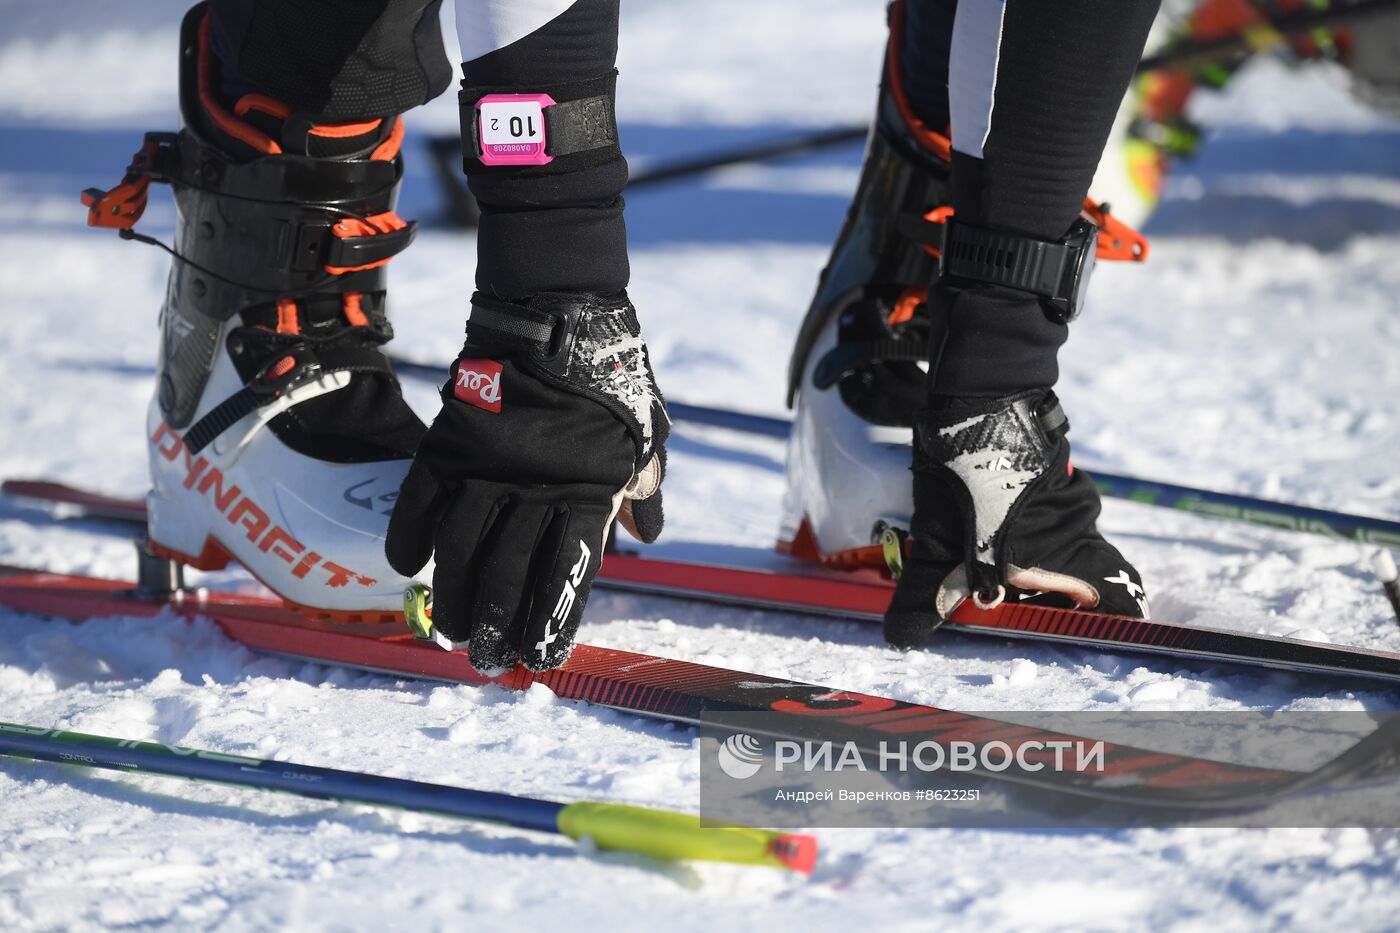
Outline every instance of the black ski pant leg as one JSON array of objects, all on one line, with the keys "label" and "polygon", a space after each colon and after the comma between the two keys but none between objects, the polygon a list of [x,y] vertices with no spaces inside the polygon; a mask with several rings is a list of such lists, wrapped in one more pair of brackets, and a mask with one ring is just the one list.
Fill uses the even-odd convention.
[{"label": "black ski pant leg", "polygon": [[[935,127],[951,123],[953,206],[958,217],[978,226],[998,228],[1049,241],[1064,237],[1079,212],[1158,7],[1157,0],[906,0],[909,5],[903,53],[906,86],[919,116]],[[930,310],[933,320],[931,392],[951,396],[998,396],[1055,384],[1058,376],[1057,353],[1067,336],[1067,327],[1046,317],[1035,295],[1000,287],[957,288],[939,285],[930,292]]]},{"label": "black ski pant leg", "polygon": [[[622,196],[629,172],[623,154],[615,149],[605,156],[580,160],[557,159],[547,166],[486,167],[467,159],[469,186],[480,207],[476,283],[479,291],[503,299],[520,299],[546,290],[614,294],[626,288],[630,276]],[[612,87],[617,53],[619,0],[536,0],[524,6],[562,13],[517,36],[534,22],[520,23],[520,13],[509,8],[522,0],[457,0],[457,21],[464,55],[462,93],[465,106],[487,93],[549,92],[560,103],[582,88]],[[510,40],[496,49],[492,43]]]}]

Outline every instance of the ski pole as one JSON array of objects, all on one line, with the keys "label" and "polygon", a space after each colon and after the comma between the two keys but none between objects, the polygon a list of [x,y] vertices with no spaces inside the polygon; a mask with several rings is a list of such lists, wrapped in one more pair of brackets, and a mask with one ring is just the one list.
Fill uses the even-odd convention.
[{"label": "ski pole", "polygon": [[[787,136],[766,139],[756,143],[695,156],[659,161],[654,165],[641,167],[630,175],[626,186],[629,192],[648,185],[698,176],[716,169],[734,165],[766,161],[785,156],[795,156],[862,141],[868,134],[868,125],[863,123],[801,131]],[[428,147],[437,174],[447,196],[449,214],[455,226],[469,228],[479,225],[480,211],[467,187],[461,167],[461,144],[456,134],[428,138]]]},{"label": "ski pole", "polygon": [[1213,517],[1385,546],[1400,546],[1400,521],[1390,520],[1201,489],[1088,469],[1090,475],[1103,494],[1116,498]]},{"label": "ski pole", "polygon": [[755,144],[643,167],[629,177],[627,188],[632,189],[647,185],[701,174],[715,169],[743,163],[764,161],[783,156],[797,155],[845,144],[864,141],[868,133],[867,124],[855,124],[800,132],[789,136],[762,141]]},{"label": "ski pole", "polygon": [[[1400,521],[1347,513],[1157,481],[1086,468],[1102,494],[1116,498],[1218,518],[1283,529],[1343,538],[1390,547],[1400,547]],[[720,427],[785,439],[791,432],[791,423],[788,419],[668,401],[668,409],[674,420]]]},{"label": "ski pole", "polygon": [[[667,400],[667,413],[673,420],[719,427],[784,439],[791,433],[791,422],[785,418],[753,414]],[[390,362],[397,375],[440,382],[447,378],[448,367],[391,357]]]},{"label": "ski pole", "polygon": [[[1103,495],[1144,504],[1271,527],[1343,538],[1388,547],[1400,547],[1400,521],[1346,513],[1150,480],[1086,468]],[[668,400],[667,409],[673,420],[718,427],[782,439],[789,437],[792,423],[786,418],[753,414]],[[396,359],[392,363],[396,371],[404,375],[442,380],[446,376],[446,368]]]},{"label": "ski pole", "polygon": [[589,836],[598,848],[638,853],[655,858],[715,861],[783,868],[809,875],[815,863],[818,845],[814,837],[739,826],[702,827],[698,816],[636,806],[590,801],[567,803],[187,748],[152,742],[122,739],[0,722],[0,754],[103,769],[163,775],[288,793],[311,798],[382,806],[502,824],[533,831],[565,835],[577,841]]}]

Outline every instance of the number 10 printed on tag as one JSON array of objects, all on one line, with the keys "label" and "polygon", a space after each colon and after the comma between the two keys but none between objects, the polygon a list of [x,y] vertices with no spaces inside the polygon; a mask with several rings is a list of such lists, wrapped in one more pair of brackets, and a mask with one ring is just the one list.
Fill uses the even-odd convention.
[{"label": "number 10 printed on tag", "polygon": [[483,97],[477,104],[479,116],[479,137],[482,151],[481,162],[487,165],[543,165],[553,160],[546,152],[547,138],[543,109],[556,103],[548,94],[496,94]]}]

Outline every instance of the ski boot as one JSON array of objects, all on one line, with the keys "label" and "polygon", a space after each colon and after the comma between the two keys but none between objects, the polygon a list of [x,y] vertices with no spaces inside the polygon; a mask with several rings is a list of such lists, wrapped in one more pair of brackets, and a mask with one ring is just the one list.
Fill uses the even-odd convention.
[{"label": "ski boot", "polygon": [[797,407],[787,455],[787,491],[778,550],[845,569],[885,564],[878,538],[887,526],[908,529],[913,508],[909,474],[913,420],[926,397],[929,329],[925,307],[927,287],[937,273],[937,251],[922,239],[921,228],[945,216],[951,197],[949,177],[950,144],[946,135],[916,119],[901,86],[897,40],[888,46],[878,105],[856,194],[801,328],[789,368],[788,403]]},{"label": "ski boot", "polygon": [[[950,138],[917,118],[902,87],[899,53],[900,5],[894,5],[879,101],[856,194],[799,333],[789,369],[789,404],[796,408],[787,454],[787,486],[778,550],[838,569],[875,568],[887,573],[899,556],[890,551],[890,540],[905,541],[915,511],[910,476],[914,424],[928,401],[929,338],[928,287],[939,275],[939,258],[950,210]],[[1097,258],[1138,261],[1147,258],[1146,240],[1092,201],[1086,201],[1083,218],[1094,225]]]},{"label": "ski boot", "polygon": [[152,489],[147,500],[151,552],[206,571],[236,561],[287,602],[311,615],[347,622],[396,620],[407,581],[388,566],[383,543],[397,491],[425,428],[401,397],[399,385],[380,347],[393,336],[385,315],[385,264],[412,241],[416,226],[393,213],[402,173],[400,117],[343,125],[317,125],[271,98],[251,93],[228,103],[220,98],[219,64],[209,47],[209,24],[202,5],[191,10],[182,24],[180,90],[182,128],[178,134],[150,134],[122,186],[85,193],[92,225],[116,227],[124,238],[150,240],[133,231],[151,180],[170,183],[178,212],[173,264],[164,306],[156,392],[147,412]]}]

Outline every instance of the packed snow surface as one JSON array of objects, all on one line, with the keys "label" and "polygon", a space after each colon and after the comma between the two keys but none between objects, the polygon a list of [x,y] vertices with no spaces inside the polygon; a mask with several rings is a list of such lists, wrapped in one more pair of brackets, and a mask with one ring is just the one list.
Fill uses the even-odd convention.
[{"label": "packed snow surface", "polygon": [[[407,814],[9,760],[0,761],[0,929],[190,928],[637,929],[882,929],[1390,929],[1400,911],[1400,836],[1391,831],[1227,830],[1068,832],[825,830],[815,876],[581,853],[566,840]],[[1080,465],[1400,519],[1400,125],[1351,101],[1339,72],[1258,63],[1196,113],[1213,131],[1199,159],[1179,169],[1152,224],[1153,256],[1145,267],[1102,266],[1063,359],[1061,385]],[[434,685],[258,656],[225,640],[210,623],[112,618],[79,625],[0,611],[0,719],[562,799],[585,797],[682,809],[696,807],[699,766],[693,731],[555,699],[551,693]],[[85,227],[78,189],[115,183],[145,129],[173,129],[178,2],[23,4],[10,1],[0,31],[0,249],[7,312],[1,334],[0,477],[42,475],[129,496],[144,491],[143,410],[152,386],[157,314],[168,264],[164,254]],[[950,637],[906,656],[887,649],[869,625],[597,593],[587,608],[586,641],[964,709],[1394,709],[1397,691],[1163,659]],[[858,146],[817,156],[730,171],[629,196],[633,286],[665,392],[676,399],[780,415],[789,346],[857,176]],[[882,0],[827,0],[798,4],[672,0],[624,5],[619,103],[625,144],[636,165],[807,127],[862,120],[872,103],[883,36]],[[1102,527],[1141,567],[1159,617],[1396,650],[1400,635],[1358,546],[1107,502]],[[783,487],[780,443],[680,424],[671,443],[667,535],[672,541],[770,546]],[[474,236],[447,228],[425,158],[413,141],[402,212],[429,225],[393,268],[398,354],[445,363],[457,351],[472,278]],[[0,562],[129,577],[129,544],[99,528],[52,521],[0,504]],[[408,117],[412,135],[456,127],[454,94]],[[168,241],[174,212],[158,192],[143,226]],[[431,418],[435,388],[409,381],[410,401]],[[210,586],[248,585],[234,572],[205,578]]]}]

